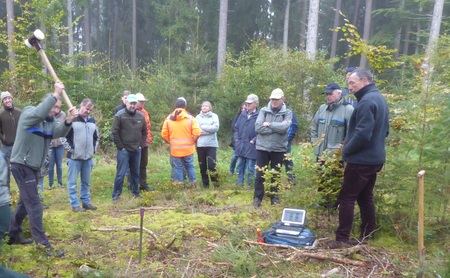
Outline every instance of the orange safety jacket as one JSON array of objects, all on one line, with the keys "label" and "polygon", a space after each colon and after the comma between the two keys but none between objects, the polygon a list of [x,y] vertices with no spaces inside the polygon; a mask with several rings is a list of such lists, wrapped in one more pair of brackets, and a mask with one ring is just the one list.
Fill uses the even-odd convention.
[{"label": "orange safety jacket", "polygon": [[143,114],[146,122],[147,130],[148,142],[146,139],[146,144],[144,145],[148,146],[148,145],[153,143],[152,139],[151,126],[151,121],[149,113],[143,108],[141,109],[137,111],[139,111]]},{"label": "orange safety jacket", "polygon": [[194,154],[195,150],[195,143],[197,139],[201,134],[201,130],[196,119],[185,110],[181,108],[177,108],[174,112],[167,117],[164,123],[162,128],[161,135],[164,140],[170,144],[170,152],[172,156],[177,157],[185,157]]}]

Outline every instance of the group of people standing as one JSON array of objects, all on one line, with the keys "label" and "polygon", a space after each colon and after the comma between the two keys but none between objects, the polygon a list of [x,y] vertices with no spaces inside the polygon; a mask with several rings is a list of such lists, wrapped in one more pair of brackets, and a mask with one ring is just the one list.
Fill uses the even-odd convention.
[{"label": "group of people standing", "polygon": [[[0,240],[9,227],[9,244],[27,244],[33,241],[44,246],[50,254],[63,255],[63,251],[55,252],[48,240],[42,224],[43,209],[38,192],[39,170],[44,164],[52,139],[62,138],[61,143],[67,151],[69,201],[73,212],[97,209],[90,202],[90,177],[93,165],[92,159],[99,144],[99,133],[95,120],[91,115],[95,105],[91,99],[84,99],[80,104],[80,109],[70,108],[65,119],[59,122],[54,119],[61,109],[61,95],[65,85],[56,81],[54,93],[47,95],[39,105],[25,107],[22,111],[13,106],[11,93],[3,92],[1,96],[3,107],[0,111],[0,138],[2,142],[0,160],[0,186]],[[348,90],[358,99],[352,105],[345,101],[342,90],[337,83],[329,83],[325,89],[327,102],[319,108],[312,121],[311,140],[316,144],[315,153],[318,163],[322,163],[324,151],[332,152],[341,148],[344,168],[344,178],[338,199],[339,207],[339,226],[336,232],[336,240],[329,244],[329,248],[338,248],[354,243],[350,238],[355,202],[359,204],[361,217],[361,232],[358,241],[373,237],[375,229],[375,213],[373,194],[376,177],[386,160],[385,141],[389,131],[389,111],[386,100],[379,92],[368,69],[356,69],[347,75]],[[280,203],[278,192],[280,180],[280,169],[284,164],[290,173],[293,166],[285,156],[291,151],[289,146],[298,129],[298,123],[294,113],[286,107],[284,92],[279,87],[271,92],[269,104],[259,109],[259,97],[253,93],[247,96],[233,122],[233,142],[237,179],[236,184],[254,188],[253,206],[257,208],[261,206],[265,193],[266,178],[270,177],[269,196],[272,204]],[[194,153],[197,153],[203,187],[219,186],[219,177],[216,169],[217,159],[219,120],[208,100],[202,103],[200,112],[195,118],[186,110],[187,100],[181,97],[175,101],[175,110],[167,116],[162,127],[161,136],[170,146],[170,163],[172,167],[172,180],[188,187],[196,187],[197,183],[194,165]],[[150,116],[144,108],[146,100],[142,93],[135,94],[125,91],[122,97],[123,102],[116,110],[110,134],[117,148],[117,168],[112,196],[113,201],[118,201],[121,195],[125,176],[129,176],[130,190],[134,197],[140,198],[140,191],[154,190],[147,185],[146,169],[148,161],[148,149],[152,143]],[[8,164],[17,183],[20,194],[14,213],[10,215],[9,178]],[[22,222],[28,214],[33,239],[22,238]],[[77,181],[79,175],[81,181],[80,201],[77,197]],[[190,183],[185,185],[186,174]],[[268,175],[269,168],[275,170]],[[230,173],[235,168],[231,164]]]}]

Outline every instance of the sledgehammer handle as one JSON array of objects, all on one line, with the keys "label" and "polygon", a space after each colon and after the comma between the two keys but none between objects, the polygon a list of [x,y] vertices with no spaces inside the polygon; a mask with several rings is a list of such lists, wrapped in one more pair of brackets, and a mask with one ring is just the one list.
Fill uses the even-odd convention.
[{"label": "sledgehammer handle", "polygon": [[[43,49],[41,49],[38,51],[40,55],[43,62],[50,73],[52,77],[55,82],[59,81],[59,80],[54,70],[45,53]],[[62,95],[63,99],[69,108],[69,109],[73,107],[73,106],[65,90],[63,90]]]}]

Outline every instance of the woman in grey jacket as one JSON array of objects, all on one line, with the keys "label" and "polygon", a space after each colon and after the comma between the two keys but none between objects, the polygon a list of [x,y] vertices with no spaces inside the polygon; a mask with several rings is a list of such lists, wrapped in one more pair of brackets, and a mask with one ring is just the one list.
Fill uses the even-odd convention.
[{"label": "woman in grey jacket", "polygon": [[217,133],[219,129],[219,119],[217,114],[213,113],[211,103],[208,101],[203,101],[201,108],[201,112],[196,116],[199,126],[202,131],[200,136],[197,140],[197,153],[203,187],[208,188],[211,180],[216,188],[218,185],[218,175],[216,169],[216,154],[218,146]]}]

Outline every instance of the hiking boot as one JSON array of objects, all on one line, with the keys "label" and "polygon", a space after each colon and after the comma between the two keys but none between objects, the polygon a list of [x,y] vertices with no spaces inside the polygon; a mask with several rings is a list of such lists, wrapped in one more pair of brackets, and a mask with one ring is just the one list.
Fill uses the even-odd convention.
[{"label": "hiking boot", "polygon": [[49,185],[48,189],[51,190],[55,189],[54,185]]},{"label": "hiking boot", "polygon": [[155,190],[147,185],[144,186],[141,186],[140,189],[140,191],[148,192],[153,191]]},{"label": "hiking boot", "polygon": [[258,199],[260,198],[255,197],[253,203],[254,208],[259,208],[261,206],[262,200]]},{"label": "hiking boot", "polygon": [[113,203],[117,203],[119,201],[119,197],[116,197],[112,198]]},{"label": "hiking boot", "polygon": [[78,206],[79,207],[74,207],[73,206],[72,211],[76,213],[81,212],[83,212],[87,211],[83,208]]},{"label": "hiking boot", "polygon": [[58,186],[60,188],[64,188],[65,186],[61,183],[59,183]]},{"label": "hiking boot", "polygon": [[133,193],[133,198],[138,199],[142,198],[142,196],[138,195],[134,195]]},{"label": "hiking boot", "polygon": [[41,203],[43,209],[49,209],[49,206],[45,205],[46,204]]},{"label": "hiking boot", "polygon": [[29,238],[26,238],[20,237],[17,239],[10,237],[8,242],[7,243],[8,245],[23,244],[21,245],[29,244],[33,243],[33,239]]},{"label": "hiking boot", "polygon": [[356,239],[351,239],[346,243],[349,245],[353,246],[357,245],[362,244],[362,242]]},{"label": "hiking boot", "polygon": [[330,249],[340,249],[347,248],[348,246],[347,242],[341,241],[331,241],[327,243],[327,247]]},{"label": "hiking boot", "polygon": [[280,204],[281,202],[278,196],[274,196],[276,197],[272,197],[271,200],[271,205],[273,205]]},{"label": "hiking boot", "polygon": [[195,189],[197,184],[195,183],[197,182],[191,182],[190,185],[190,187],[188,188]]},{"label": "hiking boot", "polygon": [[82,207],[86,210],[97,210],[97,207],[96,207],[91,204],[83,204]]},{"label": "hiking boot", "polygon": [[64,251],[60,250],[55,250],[52,248],[46,248],[46,252],[45,250],[47,256],[50,257],[63,257],[65,255]]}]

